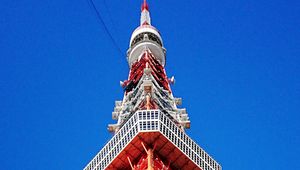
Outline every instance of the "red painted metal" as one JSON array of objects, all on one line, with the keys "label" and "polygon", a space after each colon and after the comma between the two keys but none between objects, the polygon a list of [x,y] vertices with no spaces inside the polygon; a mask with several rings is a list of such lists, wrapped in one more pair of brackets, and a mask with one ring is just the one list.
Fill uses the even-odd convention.
[{"label": "red painted metal", "polygon": [[152,165],[148,165],[148,161],[147,159],[148,155],[146,154],[144,154],[140,159],[138,163],[135,165],[134,166],[133,170],[148,170],[149,167],[149,169],[158,170],[173,170],[167,165],[165,165],[163,161],[156,155],[155,154],[153,158],[152,159]]},{"label": "red painted metal", "polygon": [[[127,92],[131,91],[137,84],[142,76],[143,76],[144,70],[146,67],[147,64],[150,69],[151,69],[151,73],[160,86],[171,93],[171,89],[170,88],[168,79],[164,68],[155,58],[150,52],[146,51],[145,51],[143,55],[139,60],[134,63],[133,64],[130,71],[129,78],[128,80],[124,82],[124,86],[126,91]],[[131,83],[131,87],[128,87],[130,83]]]},{"label": "red painted metal", "polygon": [[146,25],[150,25],[146,20],[142,25],[142,26]]},{"label": "red painted metal", "polygon": [[160,167],[164,166],[169,168],[169,170],[173,169],[190,170],[194,169],[195,170],[201,170],[195,163],[191,161],[189,157],[182,153],[180,149],[177,147],[163,135],[159,132],[145,132],[143,133],[139,133],[122,151],[111,163],[105,170],[133,170],[127,158],[130,158],[132,165],[137,168],[139,164],[141,168],[145,169],[133,169],[136,170],[144,170],[149,166],[142,160],[147,160],[147,154],[141,144],[143,143],[150,148],[156,148],[153,151],[153,155],[154,169],[156,170]]},{"label": "red painted metal", "polygon": [[[152,100],[150,100],[150,109],[158,109],[158,107],[156,103]],[[147,110],[147,108],[146,101],[144,101],[140,104],[139,109],[143,110]]]},{"label": "red painted metal", "polygon": [[141,11],[145,10],[149,11],[149,7],[147,2],[145,1],[147,0],[144,0],[144,1],[141,7]]}]

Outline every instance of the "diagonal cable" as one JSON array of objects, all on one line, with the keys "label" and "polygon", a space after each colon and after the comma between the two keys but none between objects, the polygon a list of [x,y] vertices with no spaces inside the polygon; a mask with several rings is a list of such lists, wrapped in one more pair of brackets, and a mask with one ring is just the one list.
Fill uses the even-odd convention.
[{"label": "diagonal cable", "polygon": [[121,49],[118,45],[117,43],[110,32],[102,17],[99,11],[96,7],[95,2],[94,4],[93,0],[88,0],[89,3],[91,8],[95,11],[96,14],[98,19],[103,26],[105,30],[105,32],[106,32],[113,43],[114,45],[120,53],[122,55],[124,55],[123,51]]}]

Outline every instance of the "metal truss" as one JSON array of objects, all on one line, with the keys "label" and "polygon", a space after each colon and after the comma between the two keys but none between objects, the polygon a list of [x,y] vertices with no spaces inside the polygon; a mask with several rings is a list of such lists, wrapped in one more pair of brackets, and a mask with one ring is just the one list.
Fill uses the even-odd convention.
[{"label": "metal truss", "polygon": [[197,165],[200,169],[205,170],[221,170],[221,166],[210,156],[198,145],[166,115],[162,111],[158,110],[139,110],[133,114],[130,118],[119,130],[113,137],[94,158],[90,162],[83,170],[102,170],[109,166],[109,165],[122,151],[131,141],[138,133],[143,132],[159,132],[162,134]]}]

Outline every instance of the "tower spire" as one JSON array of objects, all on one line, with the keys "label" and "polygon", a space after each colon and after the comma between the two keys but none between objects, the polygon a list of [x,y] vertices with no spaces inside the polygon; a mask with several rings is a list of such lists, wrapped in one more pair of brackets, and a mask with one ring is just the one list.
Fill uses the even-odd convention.
[{"label": "tower spire", "polygon": [[141,6],[141,14],[140,25],[151,25],[151,22],[149,10],[149,6],[146,0],[144,0]]},{"label": "tower spire", "polygon": [[147,2],[148,1],[144,0],[141,8],[141,11],[146,10],[150,11],[149,10],[149,7]]}]

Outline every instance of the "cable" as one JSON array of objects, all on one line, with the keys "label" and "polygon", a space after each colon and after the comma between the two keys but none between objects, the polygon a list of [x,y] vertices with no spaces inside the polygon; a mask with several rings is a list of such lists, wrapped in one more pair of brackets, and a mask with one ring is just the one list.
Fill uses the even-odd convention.
[{"label": "cable", "polygon": [[103,0],[103,3],[106,10],[107,8],[108,18],[109,20],[112,25],[112,27],[110,28],[112,28],[111,32],[114,33],[114,34],[117,40],[119,38],[118,33],[119,32],[115,30],[116,26],[116,25],[113,21],[111,14],[111,11],[108,5],[107,4],[106,0]]},{"label": "cable", "polygon": [[111,34],[102,17],[100,13],[96,7],[93,1],[94,0],[88,0],[90,5],[91,8],[92,6],[92,8],[96,13],[97,17],[101,23],[104,27],[106,33],[107,33],[114,45],[120,53],[122,55],[124,55],[123,51],[121,49],[118,45],[117,43]]}]

